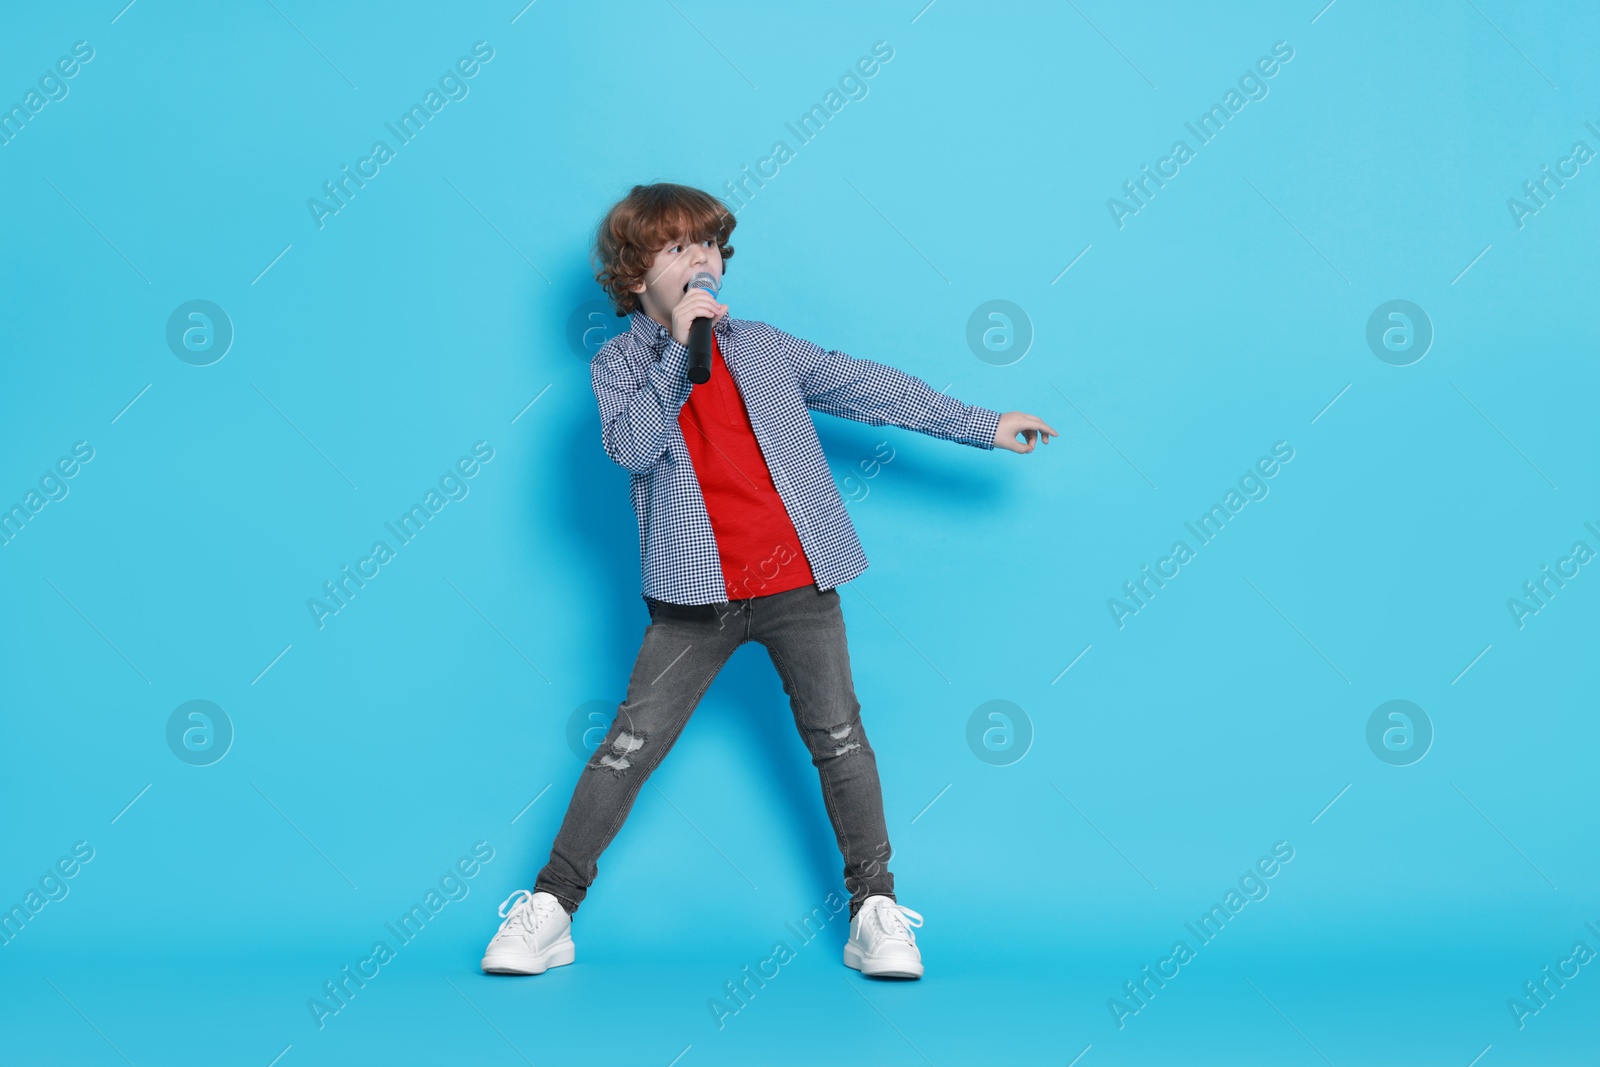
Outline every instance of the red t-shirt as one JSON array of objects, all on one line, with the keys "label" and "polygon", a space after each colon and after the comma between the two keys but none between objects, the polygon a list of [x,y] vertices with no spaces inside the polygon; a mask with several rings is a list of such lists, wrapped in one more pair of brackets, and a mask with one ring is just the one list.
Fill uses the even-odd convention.
[{"label": "red t-shirt", "polygon": [[774,484],[750,422],[743,398],[723,360],[714,333],[710,380],[694,386],[678,417],[705,503],[719,553],[730,600],[769,595],[812,584],[815,580],[792,522]]}]

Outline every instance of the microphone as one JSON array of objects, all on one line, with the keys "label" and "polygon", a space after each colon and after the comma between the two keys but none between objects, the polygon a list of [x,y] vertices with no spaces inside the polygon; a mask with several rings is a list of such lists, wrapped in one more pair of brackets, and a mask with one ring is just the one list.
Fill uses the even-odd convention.
[{"label": "microphone", "polygon": [[[698,317],[692,321],[689,332],[687,379],[694,384],[702,384],[709,380],[712,355],[712,318]],[[685,287],[685,294],[690,286],[709,291],[715,298],[717,279],[710,272],[700,271],[695,273]]]}]

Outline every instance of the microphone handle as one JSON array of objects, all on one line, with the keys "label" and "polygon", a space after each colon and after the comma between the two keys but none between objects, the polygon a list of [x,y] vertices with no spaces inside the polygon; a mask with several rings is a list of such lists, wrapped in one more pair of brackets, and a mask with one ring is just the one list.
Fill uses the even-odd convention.
[{"label": "microphone handle", "polygon": [[689,355],[687,371],[688,380],[694,384],[702,384],[709,380],[712,354],[712,318],[698,317],[693,320],[689,332]]}]

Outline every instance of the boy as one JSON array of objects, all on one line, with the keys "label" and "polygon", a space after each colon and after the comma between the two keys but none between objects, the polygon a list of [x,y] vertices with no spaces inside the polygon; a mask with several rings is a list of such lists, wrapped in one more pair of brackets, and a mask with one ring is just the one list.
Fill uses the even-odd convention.
[{"label": "boy", "polygon": [[[765,645],[788,695],[797,727],[811,754],[844,863],[852,919],[843,962],[867,975],[920,978],[924,967],[911,929],[923,918],[896,901],[875,755],[864,732],[852,681],[838,587],[868,565],[818,442],[810,410],[877,425],[892,424],[980,448],[1032,452],[1036,433],[1046,443],[1056,432],[1034,416],[968,406],[891,367],[820,348],[761,322],[728,318],[728,307],[688,281],[701,270],[721,281],[736,219],[717,199],[697,189],[666,183],[636,187],[605,216],[596,239],[597,278],[632,329],[604,343],[590,364],[606,455],[631,472],[631,496],[639,523],[642,595],[651,618],[614,723],[581,774],[546,864],[531,891],[521,888],[500,906],[503,921],[480,964],[487,973],[536,974],[574,961],[569,922],[597,875],[597,861],[626,818],[643,783],[671,748],[701,697],[735,649],[751,639]],[[714,320],[711,378],[696,388],[687,379],[689,325],[701,317]]]}]

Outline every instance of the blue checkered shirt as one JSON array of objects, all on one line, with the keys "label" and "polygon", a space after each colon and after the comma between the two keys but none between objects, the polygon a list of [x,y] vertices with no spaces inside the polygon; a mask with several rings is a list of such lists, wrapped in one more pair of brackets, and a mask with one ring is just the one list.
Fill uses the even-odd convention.
[{"label": "blue checkered shirt", "polygon": [[[757,442],[820,590],[829,590],[859,575],[869,564],[831,474],[809,412],[818,411],[877,426],[890,424],[983,449],[993,449],[1000,414],[939,393],[920,379],[883,364],[820,348],[763,322],[726,317],[714,325],[719,352],[743,398]],[[687,379],[688,349],[641,310],[633,312],[630,330],[607,341],[591,360],[590,374],[599,409],[605,453],[631,473],[631,498],[639,526],[642,597],[682,605],[724,603],[729,597],[717,544],[678,418],[693,386]]]}]

